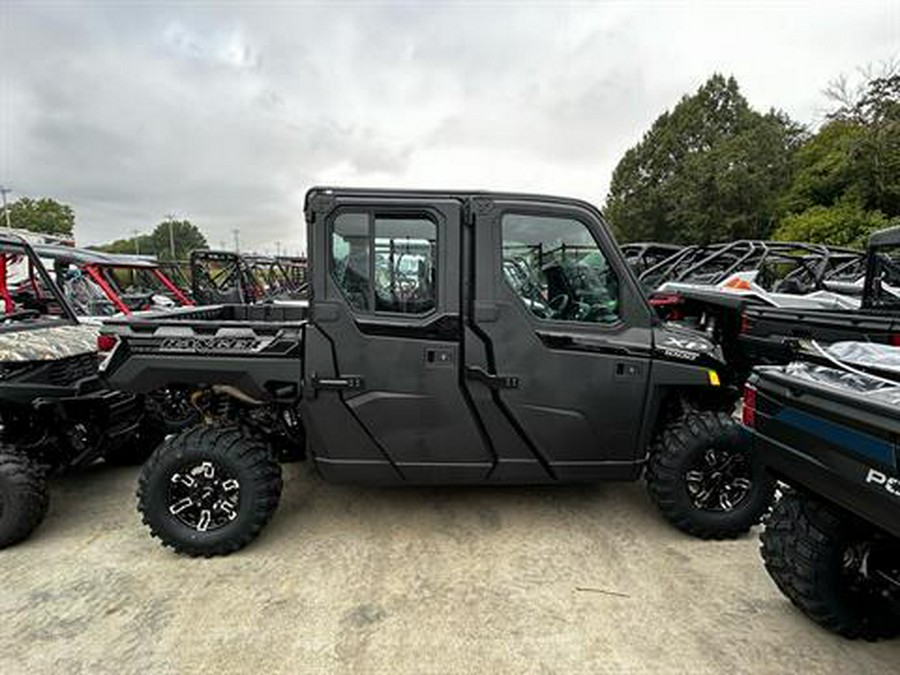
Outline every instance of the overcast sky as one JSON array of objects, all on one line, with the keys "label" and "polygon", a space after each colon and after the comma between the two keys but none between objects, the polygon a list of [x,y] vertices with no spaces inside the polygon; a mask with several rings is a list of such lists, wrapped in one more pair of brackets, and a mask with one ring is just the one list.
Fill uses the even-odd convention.
[{"label": "overcast sky", "polygon": [[227,3],[219,2],[85,3],[0,0],[0,183],[13,188],[12,196],[52,196],[76,208],[78,243],[97,243],[151,228],[168,212],[191,219],[206,232],[212,246],[232,243],[232,229],[239,228],[242,246],[273,252],[276,240],[293,252],[305,245],[301,212],[304,191],[313,184],[511,189],[577,196],[601,205],[615,164],[658,115],[716,71],[735,75],[753,107],[778,107],[805,124],[819,122],[825,102],[821,92],[830,79],[866,64],[900,56],[900,2],[810,2],[386,3]]}]

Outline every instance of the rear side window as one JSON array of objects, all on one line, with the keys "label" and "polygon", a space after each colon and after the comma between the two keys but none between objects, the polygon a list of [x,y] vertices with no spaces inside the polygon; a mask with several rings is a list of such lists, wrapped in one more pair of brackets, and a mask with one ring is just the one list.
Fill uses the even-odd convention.
[{"label": "rear side window", "polygon": [[436,308],[437,250],[437,227],[435,222],[424,216],[410,216],[374,215],[370,213],[342,213],[335,219],[332,232],[332,276],[351,307],[359,311],[399,314],[423,314]]},{"label": "rear side window", "polygon": [[530,313],[540,319],[583,323],[610,324],[619,321],[619,280],[585,224],[573,219],[558,217],[512,214],[505,214],[502,219],[502,270],[504,279]]},{"label": "rear side window", "polygon": [[369,221],[368,214],[342,213],[336,219],[333,226],[332,245],[332,256],[333,260],[332,275],[352,308],[359,310],[371,310],[370,250]]}]

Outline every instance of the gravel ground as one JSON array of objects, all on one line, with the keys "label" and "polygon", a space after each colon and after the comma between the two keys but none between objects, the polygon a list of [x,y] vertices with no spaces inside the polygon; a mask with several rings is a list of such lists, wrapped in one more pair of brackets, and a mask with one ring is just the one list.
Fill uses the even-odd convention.
[{"label": "gravel ground", "polygon": [[287,466],[284,499],[273,521],[255,544],[228,559],[198,560],[177,557],[149,538],[134,509],[134,470],[100,468],[55,482],[49,518],[28,542],[0,553],[0,674],[47,673],[258,673],[623,673],[890,673],[900,665],[900,641],[878,643],[850,642],[826,633],[799,615],[770,582],[759,560],[757,534],[732,542],[700,542],[680,534],[660,521],[638,484],[553,488],[379,489],[330,486],[310,476],[302,465]]}]

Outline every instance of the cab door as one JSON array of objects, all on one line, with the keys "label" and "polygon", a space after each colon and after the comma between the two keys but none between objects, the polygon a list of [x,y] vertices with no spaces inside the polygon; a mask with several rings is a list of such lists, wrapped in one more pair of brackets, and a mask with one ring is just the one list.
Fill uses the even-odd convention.
[{"label": "cab door", "polygon": [[460,297],[460,204],[459,200],[339,193],[318,199],[328,205],[315,210],[315,221],[310,226],[312,253],[321,263],[313,270],[312,324],[307,332],[306,401],[313,453],[320,469],[332,480],[351,479],[374,480],[376,475],[411,482],[479,482],[490,470],[494,459],[464,394],[461,338]]},{"label": "cab door", "polygon": [[481,199],[472,202],[473,300],[466,321],[472,332],[467,353],[467,384],[481,418],[486,421],[498,455],[497,480],[579,480],[633,477],[644,452],[638,447],[651,364],[651,312],[612,238],[608,234],[596,210],[586,204],[525,198]]}]

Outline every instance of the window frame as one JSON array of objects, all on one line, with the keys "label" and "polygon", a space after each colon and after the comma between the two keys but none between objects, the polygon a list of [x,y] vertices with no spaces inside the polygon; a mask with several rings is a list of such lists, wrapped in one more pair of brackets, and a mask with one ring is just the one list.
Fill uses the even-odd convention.
[{"label": "window frame", "polygon": [[[566,210],[560,210],[549,208],[526,208],[519,207],[505,209],[497,216],[496,243],[494,252],[495,262],[494,268],[499,277],[499,282],[515,300],[515,304],[530,320],[538,325],[564,327],[568,329],[578,328],[608,332],[617,332],[625,324],[624,293],[622,276],[616,266],[612,264],[610,256],[599,240],[591,222],[579,213]],[[504,221],[507,216],[518,216],[565,220],[576,222],[585,228],[598,251],[603,257],[616,280],[616,321],[607,323],[550,318],[544,318],[537,315],[528,308],[522,297],[511,285],[507,279],[503,268],[504,229]]]},{"label": "window frame", "polygon": [[[359,316],[411,319],[418,320],[435,314],[440,309],[441,265],[442,235],[439,218],[428,210],[421,207],[401,208],[379,208],[352,206],[347,206],[338,209],[329,217],[327,231],[328,261],[328,279],[335,287],[341,298],[352,313]],[[432,290],[433,306],[428,311],[416,313],[379,310],[375,309],[375,260],[376,256],[375,225],[378,218],[385,219],[395,218],[411,220],[416,218],[427,221],[433,225],[435,254],[433,260],[434,277]],[[368,309],[361,309],[353,305],[336,275],[334,248],[335,225],[340,217],[346,214],[365,215],[367,220],[366,228],[369,247],[368,251],[367,270],[369,285],[367,296]]]}]

